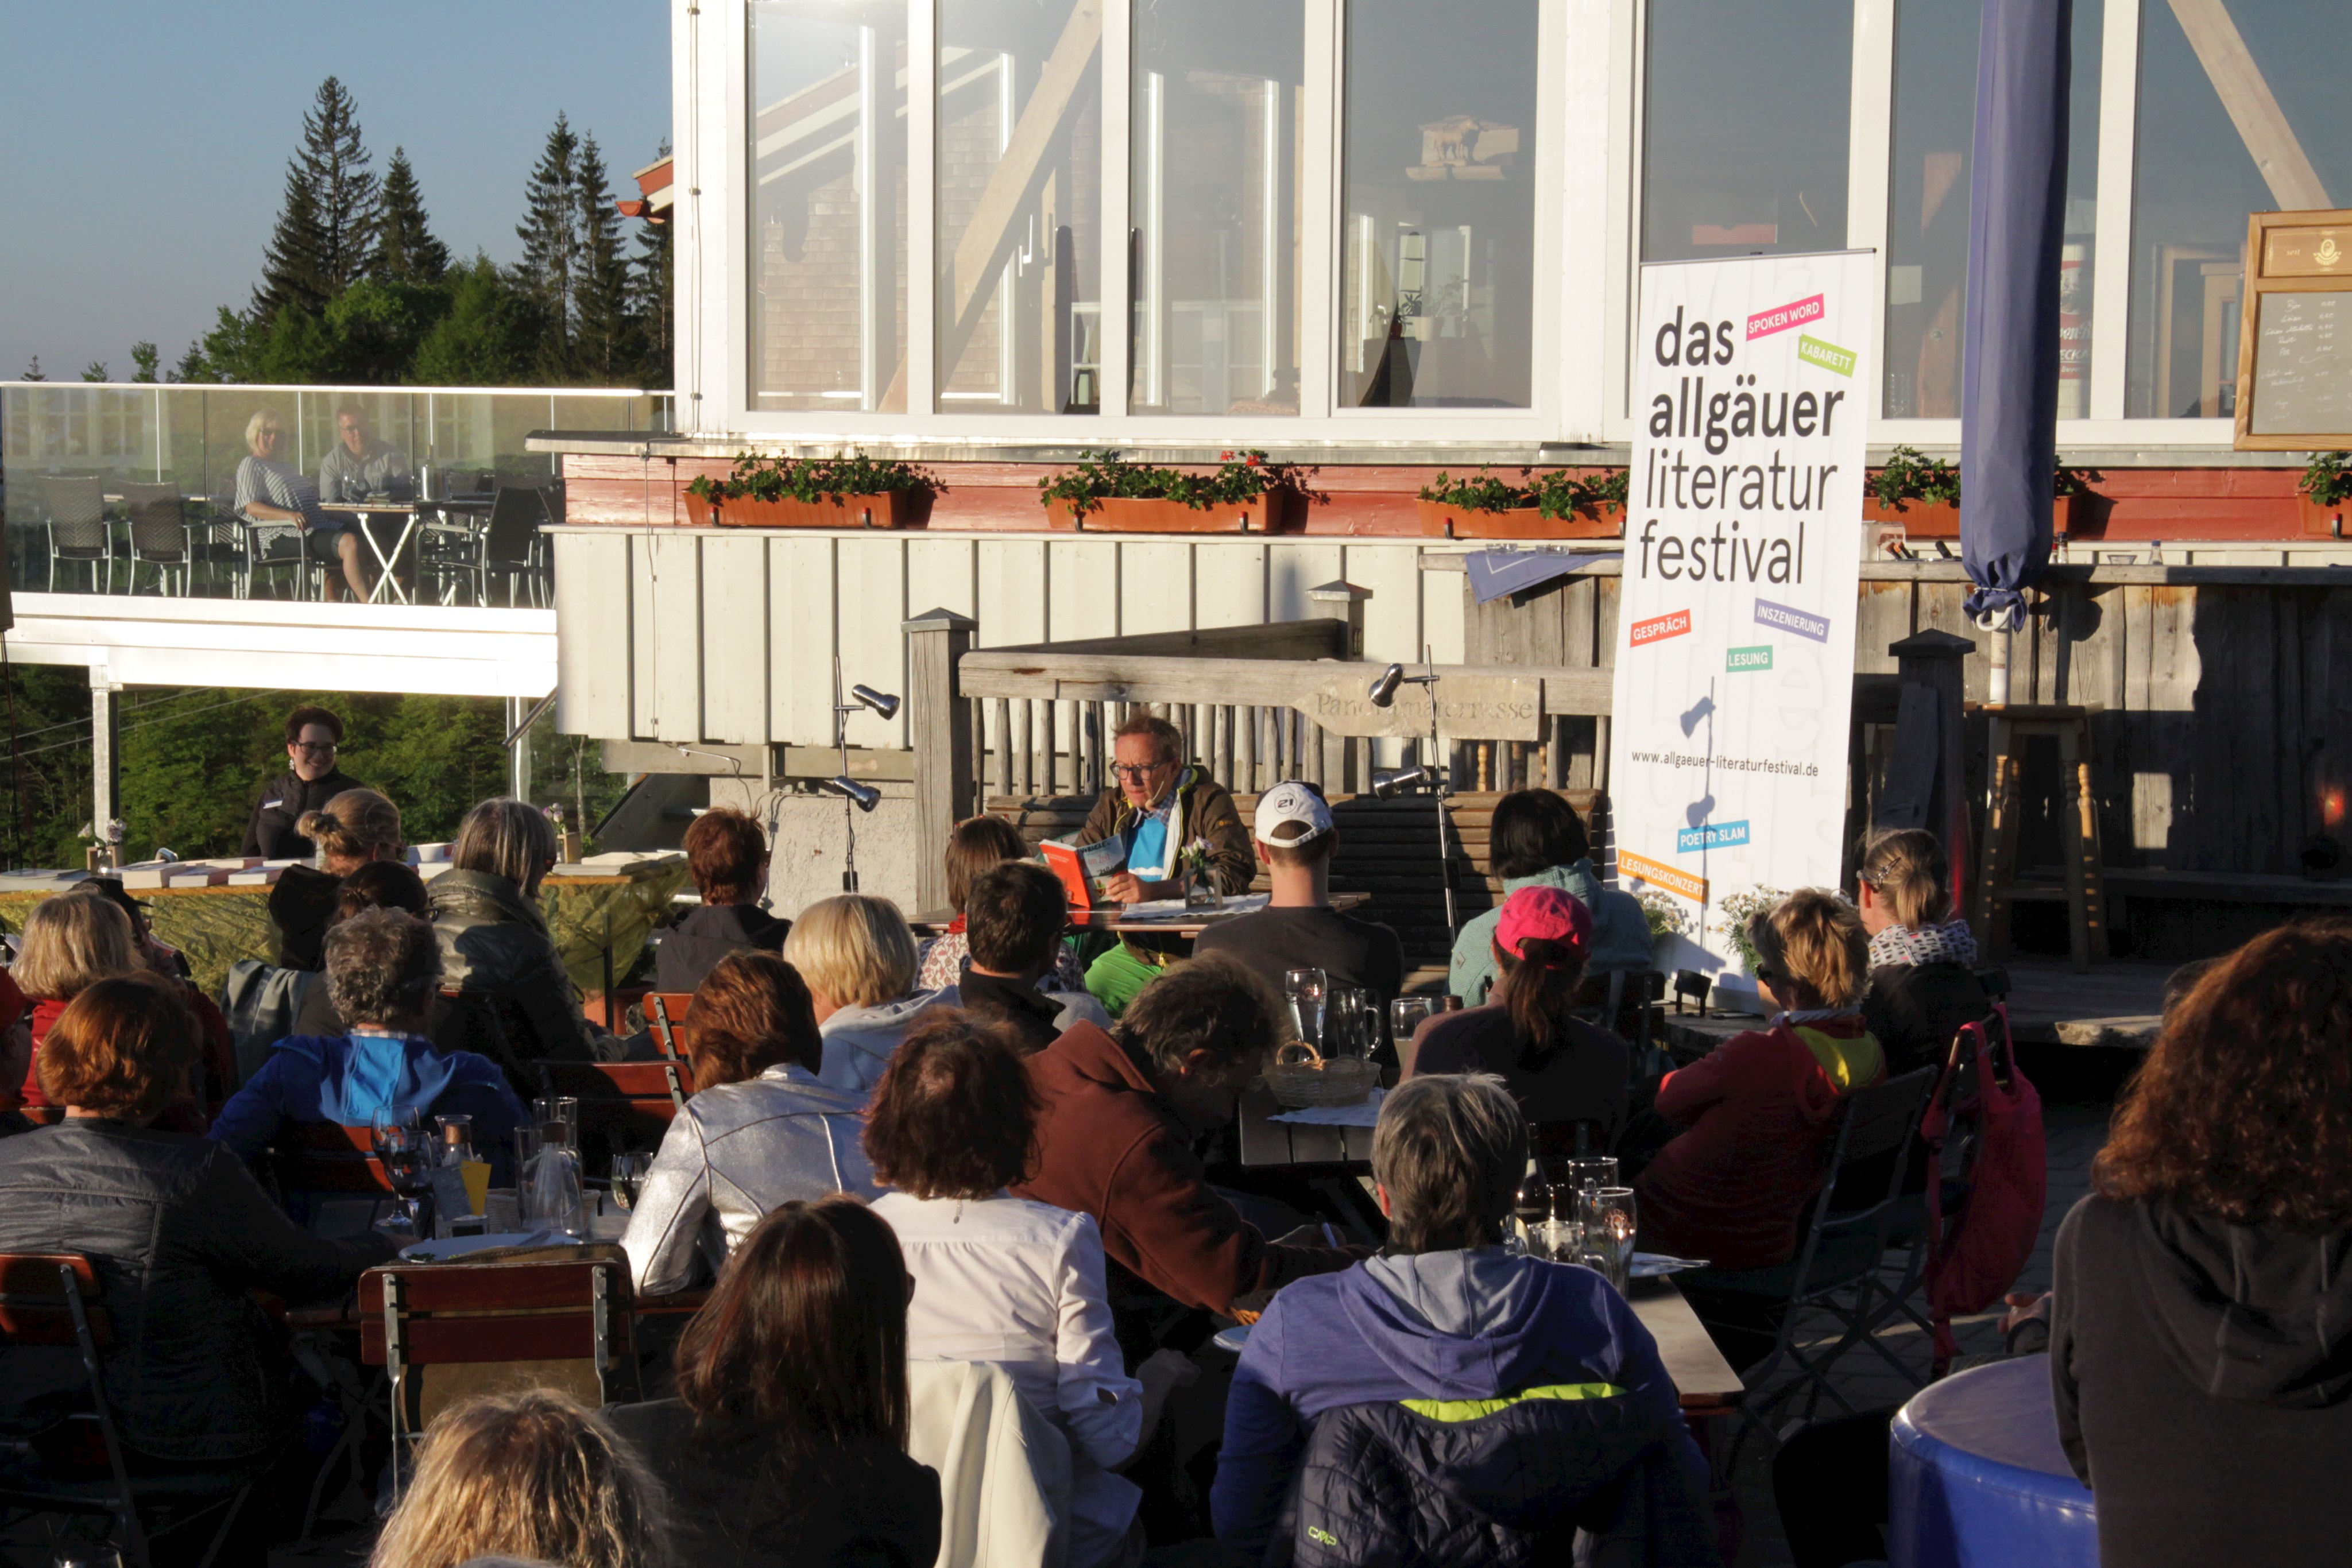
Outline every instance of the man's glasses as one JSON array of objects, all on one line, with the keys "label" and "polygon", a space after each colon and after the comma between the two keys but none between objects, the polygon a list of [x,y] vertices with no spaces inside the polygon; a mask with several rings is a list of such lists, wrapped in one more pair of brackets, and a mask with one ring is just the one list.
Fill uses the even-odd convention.
[{"label": "man's glasses", "polygon": [[316,742],[301,741],[296,743],[297,749],[310,755],[332,755],[338,751],[338,742]]},{"label": "man's glasses", "polygon": [[1124,782],[1139,783],[1154,774],[1172,765],[1165,760],[1146,765],[1112,764],[1110,769],[1114,776]]}]

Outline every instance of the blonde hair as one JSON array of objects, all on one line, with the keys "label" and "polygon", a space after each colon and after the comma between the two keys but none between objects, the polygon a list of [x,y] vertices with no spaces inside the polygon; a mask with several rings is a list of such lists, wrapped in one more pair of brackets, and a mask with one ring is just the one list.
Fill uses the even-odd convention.
[{"label": "blonde hair", "polygon": [[534,1390],[506,1396],[478,1397],[452,1406],[433,1422],[421,1444],[415,1479],[387,1521],[369,1562],[370,1568],[453,1568],[477,1556],[498,1555],[563,1564],[567,1568],[656,1568],[665,1558],[661,1491],[637,1454],[596,1414],[558,1392]]},{"label": "blonde hair", "polygon": [[527,896],[533,894],[557,852],[557,841],[553,828],[542,812],[524,800],[512,798],[496,798],[480,802],[466,815],[452,850],[452,863],[456,869],[497,874],[515,883]]},{"label": "blonde hair", "polygon": [[305,813],[297,822],[297,831],[314,842],[331,869],[345,873],[376,857],[378,849],[399,852],[404,842],[401,815],[394,802],[377,791],[362,789],[343,791],[331,799],[324,808]]},{"label": "blonde hair", "polygon": [[245,439],[247,449],[250,452],[265,431],[276,431],[282,434],[284,431],[284,423],[277,410],[266,407],[256,411],[246,425]]},{"label": "blonde hair", "polygon": [[1801,889],[1751,919],[1747,932],[1758,956],[1759,977],[1784,978],[1807,986],[1827,1007],[1847,1007],[1859,1000],[1868,982],[1867,938],[1857,912],[1832,893],[1820,889]]},{"label": "blonde hair", "polygon": [[96,894],[69,894],[47,899],[35,905],[26,918],[21,939],[21,953],[10,973],[20,989],[33,999],[69,1000],[100,979],[139,972],[142,967],[134,956],[134,934],[127,914]]},{"label": "blonde hair", "polygon": [[1870,842],[1857,875],[1888,903],[1898,925],[1911,928],[1948,920],[1951,914],[1948,864],[1941,841],[1929,831],[1914,829],[1886,831]]},{"label": "blonde hair", "polygon": [[845,894],[824,899],[808,907],[795,919],[782,953],[814,990],[824,992],[836,1006],[871,1006],[895,999],[910,991],[917,973],[917,953],[911,932],[897,906],[885,899],[857,894]]}]

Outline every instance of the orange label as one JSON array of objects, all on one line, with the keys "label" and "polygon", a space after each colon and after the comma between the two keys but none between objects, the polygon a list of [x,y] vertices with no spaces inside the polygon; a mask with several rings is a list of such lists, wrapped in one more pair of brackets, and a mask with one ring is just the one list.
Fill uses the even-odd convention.
[{"label": "orange label", "polygon": [[1707,896],[1707,881],[1654,860],[1622,849],[1617,853],[1617,867],[1620,873],[1665,889],[1703,904]]}]

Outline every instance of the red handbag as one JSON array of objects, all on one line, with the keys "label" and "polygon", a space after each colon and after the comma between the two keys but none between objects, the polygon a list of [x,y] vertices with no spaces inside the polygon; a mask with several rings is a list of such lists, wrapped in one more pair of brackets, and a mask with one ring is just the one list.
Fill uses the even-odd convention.
[{"label": "red handbag", "polygon": [[[1950,1328],[1951,1317],[1982,1312],[2000,1301],[2023,1270],[2039,1239],[2047,1191],[2047,1155],[2040,1096],[2017,1066],[2006,1008],[1998,1004],[1990,1019],[1964,1026],[1956,1035],[1942,1077],[1923,1120],[1920,1134],[1933,1154],[1927,1192],[1930,1254],[1924,1282],[1933,1326],[1936,1375],[1943,1375],[1958,1348]],[[1955,1139],[1962,1141],[1964,1186],[1954,1213],[1944,1213],[1943,1155]],[[1985,1025],[1998,1019],[1998,1045]]]}]

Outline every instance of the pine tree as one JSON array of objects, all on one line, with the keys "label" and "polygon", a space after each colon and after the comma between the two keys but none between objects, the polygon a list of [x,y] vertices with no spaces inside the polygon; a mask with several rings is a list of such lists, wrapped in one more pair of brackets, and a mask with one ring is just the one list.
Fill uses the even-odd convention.
[{"label": "pine tree", "polygon": [[313,107],[304,114],[302,145],[289,165],[286,202],[265,258],[264,279],[255,297],[256,316],[266,317],[290,304],[319,314],[337,293],[365,272],[373,256],[382,203],[378,179],[368,168],[371,159],[362,141],[354,101],[337,78],[330,75],[317,89]]},{"label": "pine tree", "polygon": [[575,371],[593,384],[619,385],[635,367],[635,324],[629,265],[622,251],[620,221],[596,140],[590,134],[582,140],[577,159],[575,186],[582,246],[579,274],[574,286],[576,332],[572,360]]},{"label": "pine tree", "polygon": [[192,340],[184,354],[167,376],[168,381],[176,383],[209,383],[216,382],[217,378],[205,359],[200,340]]},{"label": "pine tree", "polygon": [[104,382],[111,381],[110,368],[105,362],[93,361],[88,363],[81,374],[81,380],[85,382]]},{"label": "pine tree", "polygon": [[38,382],[47,381],[45,373],[41,370],[38,356],[34,354],[30,360],[26,368],[21,374],[20,379],[29,382]]},{"label": "pine tree", "polygon": [[157,345],[152,341],[142,341],[133,344],[130,351],[135,371],[131,380],[135,383],[151,384],[158,382],[157,370],[160,357]]},{"label": "pine tree", "polygon": [[636,236],[637,251],[631,260],[631,283],[635,297],[633,308],[639,325],[638,342],[642,359],[635,384],[646,389],[668,389],[674,382],[674,333],[672,298],[672,225],[649,218],[641,223]]},{"label": "pine tree", "polygon": [[522,258],[516,270],[517,285],[537,305],[544,323],[539,358],[550,379],[568,379],[572,366],[575,321],[574,296],[583,270],[583,246],[577,197],[579,141],[560,112],[528,183],[526,220],[516,230],[523,244]]},{"label": "pine tree", "polygon": [[382,190],[382,212],[373,272],[379,279],[432,284],[440,282],[448,268],[449,256],[446,246],[432,235],[419,188],[403,148],[396,146],[384,174]]},{"label": "pine tree", "polygon": [[289,161],[284,202],[264,256],[262,279],[254,291],[249,313],[256,321],[262,321],[291,305],[312,310],[322,309],[331,294],[322,265],[324,240],[316,193],[299,158]]}]

